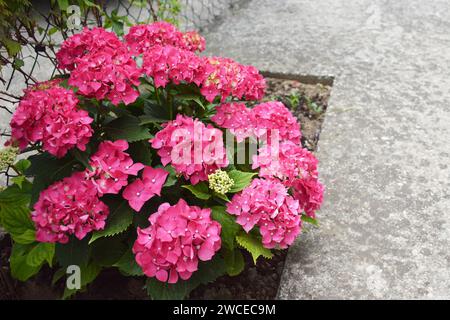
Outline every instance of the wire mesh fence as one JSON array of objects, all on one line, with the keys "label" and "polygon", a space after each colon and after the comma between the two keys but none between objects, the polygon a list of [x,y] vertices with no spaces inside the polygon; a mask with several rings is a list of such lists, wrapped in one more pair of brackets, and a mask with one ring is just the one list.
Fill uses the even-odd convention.
[{"label": "wire mesh fence", "polygon": [[[225,16],[241,5],[246,0],[116,0],[112,1],[100,0],[57,0],[40,1],[16,0],[0,1],[0,150],[10,136],[8,125],[15,106],[19,102],[25,88],[40,81],[44,81],[64,72],[58,69],[55,55],[64,39],[77,32],[83,27],[101,26],[120,34],[126,31],[129,26],[140,23],[148,23],[158,20],[164,20],[176,24],[182,30],[195,30],[203,31],[216,22],[218,17]],[[0,172],[0,185],[6,183],[12,177],[7,169]]]},{"label": "wire mesh fence", "polygon": [[[5,2],[0,0],[0,8],[6,18],[11,20],[1,26],[0,35],[0,103],[0,129],[5,130],[4,119],[7,119],[25,87],[42,80],[46,80],[62,71],[58,70],[55,58],[55,54],[63,40],[84,26],[102,26],[117,32],[137,23],[149,23],[156,20],[165,20],[176,24],[182,29],[186,30],[190,29],[205,30],[220,16],[225,14],[243,2],[242,0],[121,0],[110,1],[100,0],[57,1],[53,0],[45,1],[36,1],[18,0]],[[18,6],[25,5],[24,9],[8,13],[7,9],[14,10],[14,3]],[[74,30],[70,25],[78,27]],[[74,2],[76,7],[70,6]]]}]

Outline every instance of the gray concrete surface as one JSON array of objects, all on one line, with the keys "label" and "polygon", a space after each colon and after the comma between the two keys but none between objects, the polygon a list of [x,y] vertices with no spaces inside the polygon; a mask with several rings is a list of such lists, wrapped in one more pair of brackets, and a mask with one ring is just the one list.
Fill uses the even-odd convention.
[{"label": "gray concrete surface", "polygon": [[450,6],[449,1],[393,0],[313,0],[255,0],[207,36],[208,53],[228,56],[269,71],[335,76],[335,84],[320,141],[318,154],[322,180],[327,187],[325,201],[319,216],[321,227],[301,236],[289,253],[279,292],[280,299],[366,299],[450,298]]}]

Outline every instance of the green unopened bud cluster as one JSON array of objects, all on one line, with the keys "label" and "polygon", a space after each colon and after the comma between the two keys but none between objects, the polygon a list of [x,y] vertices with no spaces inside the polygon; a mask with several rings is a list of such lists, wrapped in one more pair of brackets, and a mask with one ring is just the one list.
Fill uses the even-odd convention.
[{"label": "green unopened bud cluster", "polygon": [[234,184],[234,180],[228,176],[228,174],[224,171],[220,170],[216,170],[215,172],[209,175],[208,176],[209,185],[210,189],[220,194],[224,194],[230,191]]},{"label": "green unopened bud cluster", "polygon": [[0,151],[0,171],[2,171],[6,169],[9,165],[13,164],[20,150],[16,147],[7,147],[1,150]]}]

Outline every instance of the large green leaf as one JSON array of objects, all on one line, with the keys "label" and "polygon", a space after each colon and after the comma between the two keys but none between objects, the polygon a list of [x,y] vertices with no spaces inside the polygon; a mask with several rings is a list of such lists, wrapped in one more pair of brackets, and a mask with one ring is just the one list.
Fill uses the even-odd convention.
[{"label": "large green leaf", "polygon": [[242,232],[236,236],[236,240],[238,244],[248,251],[252,255],[255,265],[258,258],[262,256],[269,259],[273,257],[273,255],[271,251],[263,246],[261,240],[250,233],[247,233]]},{"label": "large green leaf", "polygon": [[3,207],[15,206],[13,207],[22,206],[27,206],[30,200],[30,194],[31,190],[28,190],[24,188],[20,188],[20,187],[16,185],[12,185],[0,192],[0,209]]},{"label": "large green leaf", "polygon": [[149,278],[147,281],[147,293],[155,300],[180,300],[184,298],[194,289],[200,285],[215,281],[219,277],[226,273],[226,269],[225,264],[222,258],[217,255],[211,261],[199,263],[199,269],[193,273],[190,279],[186,280],[179,279],[177,283],[173,284],[164,283],[154,278]]},{"label": "large green leaf", "polygon": [[211,208],[212,210],[212,219],[220,223],[222,227],[221,236],[223,243],[229,250],[233,250],[235,246],[235,238],[237,234],[241,229],[240,225],[235,222],[235,218],[233,216],[226,212],[226,208],[222,206],[215,206]]},{"label": "large green leaf", "polygon": [[20,244],[30,244],[36,241],[36,239],[35,230],[27,229],[24,233],[20,234],[14,234],[16,235],[11,234],[14,241]]},{"label": "large green leaf", "polygon": [[139,276],[143,275],[143,272],[139,265],[136,262],[135,257],[131,249],[130,247],[121,258],[113,265],[119,269],[119,271],[128,276]]},{"label": "large green leaf", "polygon": [[46,261],[51,267],[55,251],[55,244],[53,243],[47,243],[41,242],[36,245],[32,248],[28,254],[26,259],[26,263],[31,266],[36,267],[41,265]]},{"label": "large green leaf", "polygon": [[244,270],[245,264],[244,258],[239,248],[234,250],[225,250],[224,256],[224,260],[226,265],[227,270],[227,274],[231,276],[235,276],[238,275]]},{"label": "large green leaf", "polygon": [[187,189],[195,196],[200,199],[205,200],[209,199],[211,197],[211,193],[210,195],[208,187],[205,183],[201,182],[194,185],[183,185],[182,187]]},{"label": "large green leaf", "polygon": [[106,225],[104,229],[99,231],[94,232],[89,242],[89,244],[93,243],[97,239],[103,237],[107,237],[116,235],[123,232],[132,224],[133,216],[133,210],[129,206],[126,200],[121,201],[116,199],[112,200],[110,201],[105,201],[110,208],[110,212],[106,222]]},{"label": "large green leaf", "polygon": [[86,236],[83,240],[79,240],[73,236],[67,244],[56,243],[55,252],[56,259],[61,267],[66,267],[70,265],[86,266],[88,264],[89,258],[90,249],[88,245],[88,240]]},{"label": "large green leaf", "polygon": [[10,259],[10,263],[11,275],[16,279],[22,281],[26,281],[31,277],[38,273],[42,265],[32,266],[27,263],[27,255],[30,249],[31,245],[23,245],[14,243],[11,254]]},{"label": "large green leaf", "polygon": [[232,188],[231,188],[229,192],[234,193],[238,192],[242,190],[250,184],[253,178],[258,173],[249,172],[245,172],[237,170],[232,170],[228,172],[229,177],[234,180],[234,184]]},{"label": "large green leaf", "polygon": [[116,119],[110,122],[105,126],[105,130],[108,136],[115,140],[123,139],[129,142],[134,142],[136,141],[150,139],[151,135],[146,127],[141,126],[139,118],[130,115],[126,115]]},{"label": "large green leaf", "polygon": [[[82,266],[84,265],[78,266],[80,267],[81,277],[81,286],[80,290],[81,289],[85,288],[87,284],[88,284],[95,280],[102,268],[98,265],[94,263],[91,263],[87,265]],[[66,285],[63,295],[62,299],[67,299],[74,295],[79,290],[75,289],[68,289]]]},{"label": "large green leaf", "polygon": [[33,206],[38,199],[41,192],[53,183],[71,175],[73,171],[73,168],[76,163],[76,160],[69,156],[67,156],[61,159],[58,159],[46,153],[33,155],[28,158],[32,165],[26,170],[26,174],[34,177],[31,194],[30,206]]},{"label": "large green leaf", "polygon": [[146,141],[137,141],[139,142],[134,142],[129,144],[129,147],[126,152],[131,156],[134,161],[134,162],[138,162],[148,166],[150,166],[152,162],[152,157],[150,144]]},{"label": "large green leaf", "polygon": [[122,237],[118,236],[115,237],[101,238],[96,241],[92,244],[92,258],[95,263],[101,266],[106,267],[110,267],[119,261],[126,251],[127,247],[122,241]]}]

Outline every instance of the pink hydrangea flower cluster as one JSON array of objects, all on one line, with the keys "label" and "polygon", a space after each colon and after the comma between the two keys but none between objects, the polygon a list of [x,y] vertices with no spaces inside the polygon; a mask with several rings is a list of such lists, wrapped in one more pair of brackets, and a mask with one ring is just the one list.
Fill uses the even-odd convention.
[{"label": "pink hydrangea flower cluster", "polygon": [[181,82],[194,83],[198,85],[203,81],[205,72],[202,60],[192,52],[169,45],[164,46],[156,45],[147,50],[144,54],[142,69],[146,75],[153,77],[155,86],[158,87],[165,87],[169,82],[173,82],[175,84],[180,84]]},{"label": "pink hydrangea flower cluster", "polygon": [[262,239],[263,246],[267,248],[276,248],[274,247],[286,248],[291,245],[299,233],[301,228],[301,221],[299,201],[290,196],[285,186],[279,181],[275,179],[254,179],[251,184],[240,193],[233,196],[232,201],[227,204],[227,212],[237,216],[236,222],[242,226],[247,233],[257,225],[259,228]]},{"label": "pink hydrangea flower cluster", "polygon": [[58,62],[58,67],[62,69],[66,69],[69,71],[73,71],[76,67],[77,63],[77,59],[85,57],[87,55],[97,53],[106,50],[116,50],[119,48],[123,47],[123,44],[117,36],[113,33],[109,32],[102,28],[94,28],[92,29],[84,28],[82,32],[74,35],[65,40],[62,44],[60,50],[55,54]]},{"label": "pink hydrangea flower cluster", "polygon": [[105,141],[100,144],[97,151],[90,159],[89,163],[93,170],[92,171],[88,170],[85,171],[86,178],[91,179],[100,196],[107,194],[118,194],[122,188],[128,185],[128,177],[137,175],[139,171],[143,169],[144,165],[140,163],[134,163],[129,154],[125,152],[129,146],[127,141],[123,140],[118,140],[116,141]]},{"label": "pink hydrangea flower cluster", "polygon": [[217,169],[228,166],[228,161],[223,143],[223,133],[211,125],[205,126],[205,124],[196,119],[178,114],[175,120],[163,124],[163,129],[156,133],[155,137],[149,141],[154,149],[158,149],[158,154],[161,158],[161,162],[165,166],[170,163],[178,174],[179,172],[194,185],[201,181],[206,181],[208,178],[208,174],[214,173]]},{"label": "pink hydrangea flower cluster", "polygon": [[301,209],[310,217],[315,217],[315,211],[319,209],[323,199],[323,193],[324,189],[318,178],[318,172],[317,168],[318,162],[315,156],[309,151],[290,141],[285,141],[280,143],[279,148],[272,146],[266,146],[260,149],[257,155],[253,155],[253,169],[259,168],[259,176],[269,178],[275,177],[281,180],[285,186],[292,188],[293,192],[294,198],[299,200]]},{"label": "pink hydrangea flower cluster", "polygon": [[67,243],[71,234],[75,235],[78,239],[82,239],[91,231],[104,229],[105,221],[109,213],[109,207],[99,200],[96,188],[90,180],[85,180],[83,172],[77,172],[71,176],[55,183],[41,193],[32,213],[32,218],[36,227],[36,240],[42,242],[52,242]]},{"label": "pink hydrangea flower cluster", "polygon": [[251,66],[242,65],[229,58],[215,57],[204,57],[204,63],[208,66],[204,69],[208,71],[202,84],[201,88],[201,92],[208,101],[212,102],[217,96],[221,96],[221,101],[223,102],[230,96],[236,97],[240,99],[251,100],[259,100],[264,96],[265,90],[265,80],[263,77],[255,67]]},{"label": "pink hydrangea flower cluster", "polygon": [[172,206],[167,202],[160,205],[158,211],[150,216],[149,220],[151,224],[148,228],[142,229],[138,228],[138,236],[133,247],[136,261],[147,277],[156,277],[159,281],[172,283],[176,283],[179,278],[187,281],[198,268],[198,262],[211,260],[221,246],[221,225],[210,217],[211,209],[202,209],[196,206],[188,206],[184,200],[180,199],[178,203]]},{"label": "pink hydrangea flower cluster", "polygon": [[161,168],[154,168],[147,166],[144,170],[142,174],[142,179],[138,178],[126,187],[123,193],[123,198],[128,200],[129,204],[135,211],[139,212],[145,203],[149,200],[155,195],[160,196],[161,190],[164,184],[169,173]]},{"label": "pink hydrangea flower cluster", "polygon": [[150,24],[137,25],[130,28],[129,33],[125,36],[125,40],[133,54],[137,55],[141,54],[158,45],[165,46],[167,45],[177,47],[181,49],[185,49],[193,52],[197,51],[202,52],[205,48],[205,39],[196,32],[194,31],[183,33],[179,31],[176,27],[169,23],[161,21]]},{"label": "pink hydrangea flower cluster", "polygon": [[185,49],[194,52],[201,52],[205,50],[206,46],[206,42],[204,38],[198,33],[195,31],[188,31],[183,34],[184,46]]},{"label": "pink hydrangea flower cluster", "polygon": [[69,84],[74,86],[79,89],[78,93],[90,98],[94,98],[98,100],[109,99],[115,105],[122,103],[129,104],[135,101],[139,95],[138,90],[133,86],[138,86],[140,83],[139,77],[141,76],[141,72],[131,54],[127,51],[123,44],[122,47],[108,50],[106,49],[86,55],[77,59],[77,66],[70,75]]},{"label": "pink hydrangea flower cluster", "polygon": [[248,137],[265,138],[269,144],[271,137],[275,138],[280,141],[291,141],[297,144],[300,144],[301,133],[299,123],[289,110],[280,102],[269,102],[258,104],[253,109],[248,108],[242,103],[228,103],[222,104],[216,107],[216,114],[210,118],[218,125],[231,131],[230,132],[236,136],[238,143]]},{"label": "pink hydrangea flower cluster", "polygon": [[229,129],[231,133],[235,136],[237,141],[240,142],[244,141],[247,138],[255,135],[255,129],[256,125],[253,119],[252,109],[246,107],[245,103],[236,103],[228,103],[222,104],[216,107],[216,114],[211,117],[211,120],[215,122],[219,126],[223,128]]},{"label": "pink hydrangea flower cluster", "polygon": [[62,157],[71,149],[75,147],[83,151],[86,149],[86,145],[89,141],[93,131],[90,125],[93,119],[89,117],[88,112],[77,108],[78,100],[73,92],[64,88],[59,87],[52,83],[49,88],[44,90],[32,89],[27,90],[25,95],[19,104],[10,122],[11,128],[11,139],[13,144],[17,142],[21,149],[26,148],[29,143],[34,143],[42,141],[42,146],[44,150],[57,157]]}]

